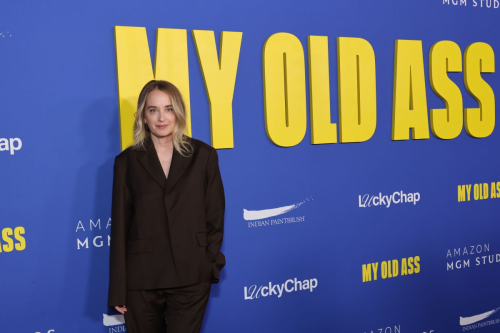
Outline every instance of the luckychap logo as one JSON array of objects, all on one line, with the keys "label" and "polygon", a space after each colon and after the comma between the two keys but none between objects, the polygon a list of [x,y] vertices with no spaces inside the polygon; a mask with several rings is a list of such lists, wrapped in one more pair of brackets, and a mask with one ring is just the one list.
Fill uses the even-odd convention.
[{"label": "luckychap logo", "polygon": [[103,325],[110,328],[108,333],[126,332],[125,322],[124,317],[122,314],[116,315],[111,315],[103,314]]},{"label": "luckychap logo", "polygon": [[254,284],[249,287],[245,286],[244,289],[244,300],[251,300],[256,299],[261,297],[276,296],[279,298],[281,298],[284,292],[288,293],[307,290],[313,292],[318,285],[318,281],[316,278],[308,279],[300,281],[296,278],[292,279],[289,279],[283,283],[279,284],[274,284],[270,281],[269,284],[263,285],[258,286]]},{"label": "luckychap logo", "polygon": [[255,227],[271,226],[276,225],[281,225],[300,222],[305,222],[305,216],[282,217],[278,218],[274,218],[268,219],[269,217],[273,217],[285,214],[302,206],[306,202],[314,199],[311,198],[307,198],[300,202],[290,205],[267,209],[257,210],[251,210],[243,209],[243,216],[244,220],[248,221],[248,228]]},{"label": "luckychap logo", "polygon": [[463,326],[462,329],[464,331],[473,330],[477,328],[482,328],[482,327],[494,325],[500,323],[500,319],[496,319],[486,320],[487,319],[498,312],[500,308],[496,308],[496,309],[479,314],[468,317],[460,317],[460,325]]},{"label": "luckychap logo", "polygon": [[383,195],[381,192],[377,195],[371,195],[367,194],[358,196],[359,208],[365,208],[373,206],[384,206],[388,209],[392,204],[409,203],[413,203],[415,206],[420,200],[420,192],[410,193],[405,193],[402,191],[397,191],[390,195]]},{"label": "luckychap logo", "polygon": [[10,155],[14,155],[16,151],[19,151],[22,147],[22,140],[19,138],[0,138],[0,152],[3,151],[9,151]]}]

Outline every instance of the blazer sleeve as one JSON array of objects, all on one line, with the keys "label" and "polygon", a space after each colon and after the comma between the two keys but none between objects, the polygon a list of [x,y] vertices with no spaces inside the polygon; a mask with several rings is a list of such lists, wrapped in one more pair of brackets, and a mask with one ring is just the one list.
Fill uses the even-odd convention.
[{"label": "blazer sleeve", "polygon": [[221,269],[225,266],[225,256],[220,250],[222,243],[224,231],[224,223],[225,197],[223,185],[218,162],[218,155],[216,150],[212,148],[208,158],[206,176],[206,192],[205,196],[206,212],[206,219],[208,236],[207,241],[208,245],[207,250],[209,255],[213,262],[212,275],[212,283],[218,283]]},{"label": "blazer sleeve", "polygon": [[112,219],[111,231],[110,254],[110,274],[108,296],[108,306],[112,307],[126,305],[126,232],[132,217],[131,198],[130,191],[127,185],[126,180],[124,167],[120,162],[119,157],[115,158],[113,180],[111,221]]}]

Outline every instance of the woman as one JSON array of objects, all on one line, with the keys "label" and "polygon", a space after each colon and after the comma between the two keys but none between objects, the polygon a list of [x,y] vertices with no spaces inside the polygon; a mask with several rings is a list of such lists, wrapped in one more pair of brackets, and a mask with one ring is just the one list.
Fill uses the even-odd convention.
[{"label": "woman", "polygon": [[211,284],[219,282],[219,272],[225,264],[225,258],[220,249],[222,243],[225,202],[224,191],[218,164],[218,156],[215,149],[203,142],[183,135],[186,124],[185,107],[179,90],[170,82],[153,80],[146,84],[140,93],[134,128],[134,145],[126,149],[115,158],[113,186],[111,238],[110,251],[110,275],[108,304],[124,315],[128,333],[142,332],[146,333],[165,332],[199,332],[208,300]]}]

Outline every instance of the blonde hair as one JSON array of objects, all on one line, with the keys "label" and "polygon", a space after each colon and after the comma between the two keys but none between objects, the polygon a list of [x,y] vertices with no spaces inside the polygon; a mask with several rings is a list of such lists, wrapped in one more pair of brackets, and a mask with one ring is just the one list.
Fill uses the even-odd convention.
[{"label": "blonde hair", "polygon": [[146,104],[146,100],[149,93],[154,90],[160,90],[168,94],[171,100],[176,119],[172,135],[174,148],[183,156],[187,156],[192,153],[193,149],[187,138],[188,138],[184,133],[186,126],[185,104],[181,94],[177,87],[168,81],[160,80],[150,80],[143,88],[139,96],[137,110],[135,114],[135,120],[133,128],[134,142],[132,146],[135,149],[140,148],[144,148],[144,139],[151,136],[150,129],[144,123],[144,111]]}]

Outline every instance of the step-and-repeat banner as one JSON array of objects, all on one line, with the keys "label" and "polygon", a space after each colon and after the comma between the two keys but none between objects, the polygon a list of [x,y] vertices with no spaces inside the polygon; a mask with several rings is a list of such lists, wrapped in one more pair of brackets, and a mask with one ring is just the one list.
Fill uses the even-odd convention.
[{"label": "step-and-repeat banner", "polygon": [[65,1],[4,1],[0,7],[0,87],[1,110],[0,141],[1,181],[0,218],[0,329],[1,333],[126,332],[122,315],[106,307],[111,219],[110,207],[114,157],[130,143],[134,109],[140,88],[152,78],[169,80],[179,86],[187,102],[189,134],[217,148],[226,197],[224,247],[227,264],[212,291],[203,332],[260,332],[445,333],[469,331],[483,333],[500,331],[500,171],[500,132],[496,123],[496,98],[500,93],[498,70],[500,2],[496,0],[278,1]]}]

